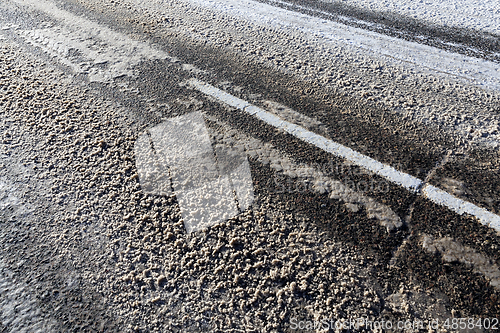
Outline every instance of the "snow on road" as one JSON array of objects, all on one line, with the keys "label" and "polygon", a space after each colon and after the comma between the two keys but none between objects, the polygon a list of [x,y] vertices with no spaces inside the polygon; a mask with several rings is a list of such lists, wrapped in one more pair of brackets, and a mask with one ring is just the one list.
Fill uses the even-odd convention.
[{"label": "snow on road", "polygon": [[[49,14],[64,23],[64,28],[56,27],[23,31],[19,33],[32,45],[38,47],[51,56],[56,58],[65,65],[71,68],[75,74],[87,73],[89,81],[100,82],[105,82],[117,77],[125,75],[133,75],[131,68],[146,59],[168,59],[176,61],[164,52],[154,49],[150,45],[136,41],[126,36],[94,22],[60,9],[51,2],[44,1],[14,0],[18,5],[27,5],[33,8]],[[75,59],[71,59],[69,50],[77,50],[80,56]],[[95,51],[97,45],[99,50]]]},{"label": "snow on road", "polygon": [[[16,119],[12,126],[12,132],[34,133],[33,137],[42,141],[48,133],[54,142],[26,152],[28,161],[39,155],[41,165],[56,165],[48,175],[55,179],[51,197],[63,203],[64,196],[69,194],[66,217],[50,227],[51,235],[63,235],[67,231],[94,224],[95,230],[106,237],[86,236],[93,252],[78,250],[92,255],[66,259],[82,264],[80,271],[90,285],[84,291],[95,289],[102,293],[106,306],[115,311],[116,317],[130,319],[138,330],[167,331],[178,329],[222,328],[230,321],[234,327],[243,327],[247,330],[280,331],[299,313],[309,318],[325,318],[334,315],[340,319],[362,317],[372,320],[385,317],[384,307],[411,319],[423,308],[423,318],[432,319],[441,316],[451,317],[444,306],[436,312],[432,292],[410,284],[396,285],[397,280],[375,281],[386,282],[383,296],[369,274],[376,269],[368,255],[332,241],[305,217],[289,215],[287,206],[265,198],[254,205],[252,212],[197,234],[186,235],[180,224],[182,211],[171,198],[154,198],[140,192],[133,168],[133,147],[140,126],[125,116],[127,110],[112,103],[108,104],[68,85],[69,80],[57,85],[51,84],[66,75],[58,71],[49,73],[37,62],[5,49],[5,74],[24,73],[17,81],[5,80],[6,87],[17,104],[4,110],[5,115]],[[23,30],[24,39],[60,60],[65,58],[64,42],[83,53],[95,66],[104,64],[104,60],[120,59],[105,70],[88,73],[88,80],[109,83],[113,77],[133,74],[133,69],[141,60],[168,59],[166,54],[157,52],[146,43],[137,43],[96,24],[56,8],[49,1],[13,0],[28,5],[55,17],[67,30],[55,28]],[[0,288],[19,291],[4,303],[0,319],[7,327],[16,327],[5,313],[18,306],[19,298],[31,305],[23,310],[34,319],[37,307],[30,300],[28,289],[0,263]],[[288,11],[281,21],[274,19],[275,28],[297,32],[290,44],[309,34],[315,21],[310,17],[304,21]],[[382,218],[373,213],[386,208],[365,197],[348,192],[351,202],[339,193],[333,193],[336,200],[344,200],[351,213],[362,212],[356,205],[364,206],[368,217]],[[477,257],[474,249],[437,238],[426,243],[428,252],[443,251],[451,259],[454,249],[468,260]],[[39,110],[30,108],[22,93],[36,90],[32,77],[45,89],[44,94],[31,94],[53,116],[39,122]],[[327,178],[306,165],[286,168],[287,156],[270,162],[281,162],[283,175],[302,174],[321,181]],[[355,49],[371,52],[383,49],[392,42],[388,39],[371,39],[365,35],[352,43],[366,43],[367,47],[353,45]],[[92,37],[108,43],[99,57],[91,49],[83,32],[96,27],[100,33]],[[473,263],[474,269],[496,284],[499,270],[484,269],[491,258],[483,256]],[[245,35],[244,40],[250,43],[252,38],[266,46],[273,43],[260,28],[252,35]],[[341,67],[333,58],[348,58],[349,54],[341,50],[323,59],[335,70]],[[253,111],[272,119],[277,119],[242,100],[234,100],[245,111]],[[79,246],[84,242],[58,236],[51,244],[67,247],[70,242]],[[214,26],[215,19],[203,21],[206,17],[201,10],[193,31],[203,23]],[[59,131],[60,125],[74,126],[74,137]],[[83,312],[69,305],[61,310],[73,315]],[[64,105],[80,105],[67,111],[57,97],[64,93]],[[420,297],[418,303],[404,302],[411,294]],[[256,159],[262,164],[273,156],[267,153]],[[474,290],[466,290],[455,297],[466,299]],[[351,40],[341,36],[340,43],[348,48]],[[319,43],[325,40],[315,29],[314,38]],[[356,63],[357,67],[374,65],[367,61]],[[63,177],[66,166],[71,170],[71,177]],[[341,29],[324,33],[333,38]],[[340,225],[341,219],[332,214],[330,218]],[[77,156],[72,146],[84,148]],[[401,256],[396,263],[405,264],[406,256]],[[129,42],[141,50],[128,50]],[[178,65],[185,70],[194,69],[191,65]],[[281,125],[299,128],[282,120]],[[400,218],[389,211],[400,226]],[[69,222],[82,221],[76,228]],[[39,321],[48,327],[53,321]],[[284,20],[291,20],[289,26],[283,25]],[[460,71],[461,62],[452,70]],[[232,23],[241,23],[236,15]],[[94,317],[88,317],[87,322],[95,322]],[[357,32],[346,28],[347,34]],[[456,313],[452,303],[448,308]],[[418,67],[418,59],[411,63]],[[70,67],[78,73],[79,67]],[[365,158],[353,152],[354,157]]]},{"label": "snow on road", "polygon": [[[346,147],[284,120],[270,113],[224,92],[214,87],[192,78],[188,83],[198,90],[217,99],[222,102],[251,114],[257,118],[323,150],[347,160],[385,178],[391,182],[403,187],[408,190],[423,194],[425,197],[438,204],[446,207],[462,215],[466,213],[476,217],[484,224],[500,232],[500,218],[499,216],[466,201],[460,199],[440,189],[425,183],[417,178],[399,171],[390,166],[386,165]],[[389,230],[396,226],[402,226],[400,221],[389,220],[384,223]]]},{"label": "snow on road", "polygon": [[168,19],[168,30],[173,31],[183,39],[236,53],[257,64],[299,77],[303,80],[312,82],[338,94],[374,103],[399,117],[444,133],[456,142],[465,142],[465,146],[477,146],[498,147],[500,143],[500,120],[494,108],[500,102],[500,65],[493,62],[446,51],[442,49],[416,43],[279,8],[256,1],[232,0],[209,1],[189,0],[148,1],[126,0],[127,4],[144,12],[146,21]]},{"label": "snow on road", "polygon": [[418,1],[400,0],[327,0],[322,0],[323,2],[332,3],[340,3],[372,11],[383,12],[390,12],[426,21],[432,24],[472,29],[499,34],[500,32],[500,2],[493,0],[441,0],[437,1],[423,0]]},{"label": "snow on road", "polygon": [[[340,44],[360,49],[364,52],[372,53],[406,62],[418,67],[423,67],[457,77],[465,77],[475,82],[493,89],[500,89],[500,66],[487,61],[451,53],[431,47],[387,36],[297,13],[249,0],[222,0],[215,2],[206,2],[199,0],[187,0],[195,5],[222,12],[226,15],[251,21],[258,26],[264,25],[275,28],[295,30],[321,38],[326,43]],[[61,49],[76,48],[97,64],[101,62],[101,57],[112,64],[114,59],[119,59],[117,67],[129,69],[140,60],[148,57],[152,59],[169,58],[164,52],[157,51],[146,44],[140,43],[90,21],[60,9],[49,2],[28,0],[13,0],[19,4],[28,5],[52,15],[77,31],[94,28],[99,33],[93,34],[86,31],[86,39],[93,39],[94,34],[108,43],[101,54],[92,50],[86,45],[73,42],[84,38],[80,37],[58,39],[61,33],[56,33],[52,36],[44,34],[40,43],[47,45],[56,45],[53,49]],[[460,214],[468,213],[478,217],[483,223],[497,230],[500,228],[498,216],[476,206],[458,199],[439,189],[427,186],[424,194],[435,202],[451,208]],[[373,160],[365,163],[366,156],[354,152],[346,147],[347,152],[341,156],[360,155],[355,158],[357,164],[371,170],[369,166],[374,165],[375,171],[390,180],[408,189],[414,190],[423,184],[406,174],[402,175],[391,167]],[[100,74],[104,77],[128,74],[112,67],[107,70],[114,74]],[[134,54],[141,50],[135,59],[127,61],[123,54]],[[39,35],[40,30],[23,32],[25,36]],[[68,58],[63,51],[63,59],[67,62]],[[89,78],[92,81],[95,74],[90,73]],[[58,28],[51,28],[50,32],[58,31]],[[334,142],[334,152],[339,149]],[[400,179],[412,178],[407,182]],[[234,212],[238,211],[234,206]]]},{"label": "snow on road", "polygon": [[50,332],[54,332],[57,323],[51,319],[45,318],[38,308],[36,300],[30,292],[28,287],[24,283],[17,281],[16,276],[5,267],[4,263],[0,260],[0,323],[7,327],[10,327],[11,332],[31,332],[35,333]]},{"label": "snow on road", "polygon": [[261,27],[269,27],[279,30],[295,30],[322,39],[326,45],[342,46],[360,50],[364,53],[377,57],[389,58],[408,64],[418,69],[426,69],[464,80],[489,89],[500,90],[500,65],[489,61],[452,53],[432,47],[357,28],[307,15],[290,11],[254,1],[242,0],[222,0],[218,1],[188,0],[192,4],[229,15],[240,19],[249,21]]}]

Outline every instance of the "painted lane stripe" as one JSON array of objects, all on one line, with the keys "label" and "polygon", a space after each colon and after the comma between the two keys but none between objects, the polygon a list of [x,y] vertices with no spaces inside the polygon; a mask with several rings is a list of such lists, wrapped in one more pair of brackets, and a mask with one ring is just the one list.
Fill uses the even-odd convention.
[{"label": "painted lane stripe", "polygon": [[[428,185],[422,190],[424,184],[422,180],[401,172],[390,166],[381,163],[375,160],[292,123],[283,120],[277,116],[203,82],[191,79],[190,84],[199,90],[231,106],[249,113],[271,125],[281,129],[290,134],[321,149],[365,168],[380,176],[413,192],[417,192],[437,203],[447,207],[460,214],[467,213],[477,217],[482,223],[500,231],[500,217],[488,211],[453,196],[439,189]],[[117,75],[128,74],[128,69],[142,59],[167,59],[176,60],[165,53],[153,49],[149,45],[132,40],[125,36],[93,22],[60,9],[55,5],[44,0],[11,0],[21,5],[28,5],[57,18],[73,30],[85,30],[90,36],[99,38],[111,45],[107,59],[120,59],[110,72],[116,72]],[[106,79],[110,75],[104,75]]]},{"label": "painted lane stripe", "polygon": [[[169,60],[173,62],[177,62],[176,58],[146,42],[135,40],[121,33],[117,32],[90,20],[60,9],[54,4],[44,0],[10,0],[15,4],[22,6],[27,6],[32,9],[40,11],[58,20],[62,26],[56,26],[49,28],[19,31],[20,35],[30,44],[41,49],[49,55],[56,58],[63,64],[71,68],[75,74],[87,74],[90,82],[109,82],[118,77],[126,75],[130,76],[134,75],[133,67],[145,60]],[[77,58],[69,56],[69,50],[76,50],[79,54]]]},{"label": "painted lane stripe", "polygon": [[376,174],[406,189],[419,194],[437,204],[444,206],[461,215],[466,213],[475,217],[484,225],[488,226],[500,233],[500,216],[492,213],[471,203],[458,198],[415,177],[395,169],[338,143],[310,131],[302,127],[284,120],[275,115],[221,90],[211,85],[196,79],[191,79],[186,82],[191,87],[228,105],[250,114],[272,126],[277,128],[319,148],[336,156],[343,158]]},{"label": "painted lane stripe", "polygon": [[373,159],[315,133],[309,131],[302,127],[284,120],[275,115],[227,93],[217,88],[196,79],[189,79],[188,84],[196,89],[225,103],[231,106],[244,111],[271,125],[284,131],[329,153],[347,160],[389,180],[413,192],[417,192],[423,184],[421,180],[410,175],[398,171],[392,167],[383,164]]}]

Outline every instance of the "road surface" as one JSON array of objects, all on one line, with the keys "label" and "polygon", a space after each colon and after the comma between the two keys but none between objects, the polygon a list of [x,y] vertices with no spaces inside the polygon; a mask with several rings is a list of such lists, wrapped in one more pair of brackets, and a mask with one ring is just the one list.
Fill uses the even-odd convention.
[{"label": "road surface", "polygon": [[488,331],[500,329],[500,303],[500,39],[496,4],[490,1],[475,5],[412,3],[401,1],[331,1],[171,0],[165,1],[6,0],[0,3],[0,332],[371,332]]}]

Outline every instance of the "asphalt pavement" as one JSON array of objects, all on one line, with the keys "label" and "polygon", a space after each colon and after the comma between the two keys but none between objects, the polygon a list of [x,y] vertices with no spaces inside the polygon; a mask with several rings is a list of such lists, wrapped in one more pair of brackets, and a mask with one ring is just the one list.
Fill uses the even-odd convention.
[{"label": "asphalt pavement", "polygon": [[400,14],[387,15],[347,4],[312,1],[167,1],[5,0],[0,5],[0,332],[480,332],[500,329],[500,181],[499,177],[500,115],[499,36],[487,30],[436,25]]}]

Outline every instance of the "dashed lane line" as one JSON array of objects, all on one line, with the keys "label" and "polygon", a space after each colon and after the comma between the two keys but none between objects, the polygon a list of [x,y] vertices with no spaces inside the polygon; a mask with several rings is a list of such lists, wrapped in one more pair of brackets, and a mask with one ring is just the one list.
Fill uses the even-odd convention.
[{"label": "dashed lane line", "polygon": [[347,160],[356,165],[364,168],[412,192],[419,194],[435,203],[448,208],[461,215],[468,214],[477,218],[482,224],[494,229],[500,234],[500,216],[492,213],[487,210],[456,197],[415,177],[395,169],[374,159],[364,155],[338,143],[310,131],[302,127],[282,119],[271,113],[197,79],[191,79],[187,81],[187,85],[221,102],[252,115],[268,124],[294,136],[323,150],[334,155]]}]

